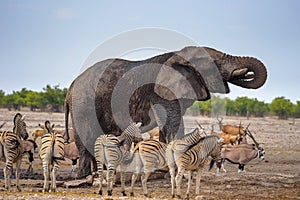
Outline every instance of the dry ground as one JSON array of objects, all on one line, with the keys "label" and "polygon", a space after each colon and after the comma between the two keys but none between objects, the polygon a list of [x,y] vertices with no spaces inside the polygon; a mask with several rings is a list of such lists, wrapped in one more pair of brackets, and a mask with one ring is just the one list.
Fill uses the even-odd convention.
[{"label": "dry ground", "polygon": [[[238,125],[241,121],[244,126],[251,122],[250,129],[252,132],[256,132],[255,137],[258,142],[262,145],[266,152],[265,160],[261,161],[257,159],[250,162],[246,167],[246,172],[241,174],[237,174],[237,165],[226,163],[227,173],[222,173],[216,174],[214,169],[210,172],[205,169],[201,180],[201,195],[196,199],[300,199],[300,120],[295,120],[294,124],[292,120],[279,120],[270,117],[264,118],[251,118],[248,120],[244,118],[236,118],[228,117],[224,120],[224,124],[234,124]],[[58,180],[58,193],[49,193],[45,194],[41,193],[43,182],[43,177],[41,167],[41,163],[39,159],[34,160],[34,172],[30,175],[25,174],[28,166],[27,159],[24,157],[22,165],[21,181],[22,193],[17,193],[14,185],[15,181],[12,176],[13,187],[11,192],[0,191],[0,199],[102,199],[110,199],[106,196],[100,198],[97,194],[98,190],[96,184],[90,186],[83,184],[78,187],[66,188],[66,184],[73,180],[71,173],[70,161],[65,161],[59,171]],[[27,116],[27,120],[28,129],[30,133],[37,128],[37,123],[42,123],[47,119],[56,124],[58,128],[63,128],[64,124],[63,113],[40,113],[24,112]],[[166,179],[149,180],[148,188],[153,199],[170,199],[170,181]],[[187,129],[195,127],[195,120],[199,120],[204,127],[208,130],[211,119],[204,117],[186,117],[185,120]],[[5,110],[0,110],[0,124],[3,120],[8,122],[3,129],[7,129],[11,130],[13,117],[16,112],[9,112]],[[142,194],[140,181],[136,187],[134,199],[147,199]],[[111,199],[122,199],[126,198],[133,199],[130,197],[121,197],[118,183],[115,188]],[[0,163],[0,187],[4,188],[3,173],[4,162]],[[195,198],[195,183],[193,183],[191,200]],[[186,189],[186,181],[185,179],[182,188]],[[128,181],[126,191],[129,191],[130,184]]]}]

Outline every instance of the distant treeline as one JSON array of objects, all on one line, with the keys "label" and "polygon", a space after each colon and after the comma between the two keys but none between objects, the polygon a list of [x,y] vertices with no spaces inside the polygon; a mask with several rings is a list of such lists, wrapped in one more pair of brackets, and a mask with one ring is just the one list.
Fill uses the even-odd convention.
[{"label": "distant treeline", "polygon": [[6,94],[0,89],[0,107],[4,108],[8,108],[10,110],[20,110],[25,107],[29,107],[31,111],[42,111],[59,112],[63,112],[63,106],[65,97],[67,92],[67,88],[60,89],[58,85],[54,86],[46,85],[41,92],[31,91],[24,88],[19,91],[15,91],[11,94]]},{"label": "distant treeline", "polygon": [[219,112],[225,111],[227,116],[257,117],[272,116],[278,116],[279,119],[288,119],[289,117],[294,118],[300,118],[300,101],[297,101],[296,104],[292,103],[290,100],[283,97],[277,97],[270,103],[265,103],[264,101],[260,101],[255,98],[242,97],[238,97],[234,100],[227,98],[212,97],[209,101],[197,101],[188,109],[188,113],[192,115],[196,115],[200,112],[201,115],[208,115],[208,116],[212,115],[217,116]]},{"label": "distant treeline", "polygon": [[[187,113],[191,115],[206,115],[211,117],[212,113],[215,117],[221,111],[225,111],[228,116],[258,117],[271,116],[278,116],[279,119],[286,119],[290,117],[295,118],[300,118],[300,101],[296,101],[296,105],[284,97],[277,97],[270,103],[265,103],[264,101],[260,101],[255,98],[252,99],[247,97],[239,97],[234,100],[227,98],[222,98],[215,96],[207,101],[197,101],[188,109]],[[29,107],[31,111],[41,111],[62,112],[65,97],[67,92],[67,88],[59,89],[59,85],[54,86],[46,85],[41,92],[31,91],[24,88],[19,91],[15,91],[11,94],[6,94],[0,89],[0,107],[9,109],[10,110],[20,110],[25,107]]]}]

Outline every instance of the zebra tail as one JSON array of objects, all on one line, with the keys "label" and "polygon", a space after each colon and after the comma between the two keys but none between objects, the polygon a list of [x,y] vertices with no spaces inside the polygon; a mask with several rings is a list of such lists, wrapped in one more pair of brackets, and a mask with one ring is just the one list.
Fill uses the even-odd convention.
[{"label": "zebra tail", "polygon": [[172,142],[167,146],[166,153],[166,157],[167,163],[169,167],[172,166],[176,166],[175,164],[175,160],[174,153],[175,153],[173,149],[173,146],[174,142]]},{"label": "zebra tail", "polygon": [[212,159],[209,166],[209,171],[213,168],[215,161],[216,160]]}]

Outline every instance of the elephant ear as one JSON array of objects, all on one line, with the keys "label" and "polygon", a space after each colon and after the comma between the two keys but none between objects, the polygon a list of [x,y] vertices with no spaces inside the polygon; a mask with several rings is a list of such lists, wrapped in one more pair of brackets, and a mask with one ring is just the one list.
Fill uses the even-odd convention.
[{"label": "elephant ear", "polygon": [[168,65],[162,65],[157,77],[155,85],[154,92],[162,98],[168,100],[183,99],[206,100],[210,98],[210,94],[204,81],[200,73],[197,73],[193,68],[193,67],[187,64],[183,64],[175,62]]},{"label": "elephant ear", "polygon": [[200,47],[186,47],[181,50],[173,53],[175,54],[167,60],[163,65],[157,77],[155,89],[155,92],[161,97],[168,100],[173,100],[181,98],[189,99],[202,100],[206,100],[210,98],[210,92],[227,93],[229,92],[228,85],[226,81],[224,81],[218,67],[215,63],[213,58],[209,55],[205,49]]}]

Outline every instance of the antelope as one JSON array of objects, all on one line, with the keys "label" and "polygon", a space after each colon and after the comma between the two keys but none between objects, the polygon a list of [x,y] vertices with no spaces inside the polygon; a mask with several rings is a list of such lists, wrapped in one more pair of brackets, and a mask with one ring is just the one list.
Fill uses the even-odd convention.
[{"label": "antelope", "polygon": [[247,132],[251,139],[253,140],[254,144],[248,144],[244,143],[237,145],[232,145],[228,144],[222,146],[221,154],[222,160],[221,164],[217,165],[217,171],[220,172],[220,168],[222,167],[223,172],[227,172],[225,168],[224,167],[224,161],[226,160],[234,164],[238,164],[239,165],[238,172],[245,172],[244,166],[249,162],[257,157],[263,161],[265,152],[263,148],[259,146],[259,145],[254,138],[250,131],[248,130]]},{"label": "antelope", "polygon": [[217,118],[219,125],[219,127],[222,132],[217,136],[220,138],[224,138],[223,144],[237,144],[241,143],[241,141],[246,135],[246,131],[248,128],[250,124],[245,128],[240,124],[239,126],[233,125],[222,125],[223,118],[221,117],[220,119],[219,117]]},{"label": "antelope", "polygon": [[79,152],[77,147],[75,143],[75,141],[74,141],[72,142],[71,142],[67,144],[65,144],[64,149],[64,156],[72,161],[72,171],[70,172],[74,173],[76,170],[77,161],[79,158]]}]

